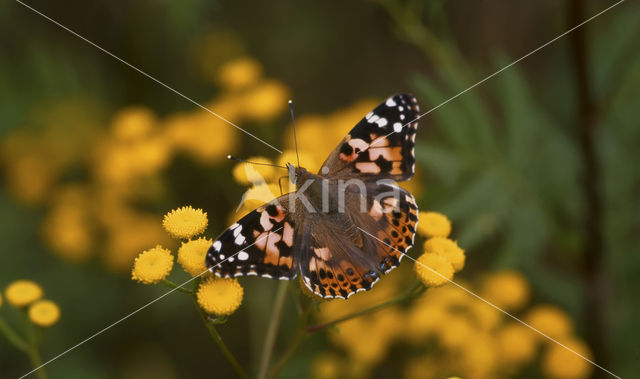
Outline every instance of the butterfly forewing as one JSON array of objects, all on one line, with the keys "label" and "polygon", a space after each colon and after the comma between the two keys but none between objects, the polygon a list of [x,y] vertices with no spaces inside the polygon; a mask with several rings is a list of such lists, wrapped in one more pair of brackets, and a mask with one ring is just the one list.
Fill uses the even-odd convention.
[{"label": "butterfly forewing", "polygon": [[213,273],[221,277],[231,277],[253,275],[281,279],[291,279],[296,277],[298,269],[295,252],[295,224],[294,215],[289,212],[287,207],[290,197],[295,194],[286,194],[256,209],[245,216],[222,233],[213,243],[206,256],[206,266]]},{"label": "butterfly forewing", "polygon": [[322,166],[329,169],[329,176],[355,176],[385,178],[401,181],[408,180],[413,176],[415,169],[415,158],[414,154],[415,136],[417,129],[417,119],[419,115],[419,109],[416,98],[407,94],[400,94],[389,98],[366,115],[347,135],[334,150]]}]

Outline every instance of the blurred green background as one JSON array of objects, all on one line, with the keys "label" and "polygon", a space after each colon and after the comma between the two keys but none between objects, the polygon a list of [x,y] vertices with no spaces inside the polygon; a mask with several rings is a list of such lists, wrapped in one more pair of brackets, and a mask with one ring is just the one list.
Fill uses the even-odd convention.
[{"label": "blurred green background", "polygon": [[[524,274],[532,288],[532,302],[554,303],[569,312],[578,334],[590,345],[594,360],[624,378],[640,373],[640,302],[640,239],[640,122],[640,50],[640,6],[627,1],[586,25],[421,119],[417,142],[418,176],[413,180],[421,208],[437,210],[452,218],[455,239],[467,250],[467,264],[459,277],[472,283],[495,271],[511,268]],[[138,285],[128,278],[131,258],[161,239],[153,227],[169,209],[188,204],[204,209],[209,214],[209,238],[222,232],[244,189],[231,178],[232,163],[223,159],[228,152],[241,157],[261,155],[278,160],[278,153],[242,134],[226,135],[214,155],[201,157],[181,152],[118,194],[120,183],[96,178],[95,166],[106,148],[100,146],[121,111],[142,106],[160,124],[196,109],[194,105],[15,2],[0,3],[0,165],[3,171],[0,180],[0,288],[21,277],[38,281],[63,312],[59,324],[48,330],[41,352],[46,360],[163,293],[165,288]],[[224,62],[247,56],[260,63],[262,75],[285,89],[277,94],[294,99],[297,115],[327,114],[366,99],[379,100],[401,91],[415,94],[424,112],[608,6],[610,1],[288,1],[262,2],[181,0],[128,2],[30,1],[29,5],[188,96],[225,116],[224,100],[233,97],[217,75]],[[164,377],[231,376],[233,372],[209,338],[188,298],[171,295],[46,367],[50,377]],[[221,331],[241,362],[250,367],[258,358],[276,282],[253,278],[245,280],[245,303]],[[84,248],[66,254],[47,228],[64,227],[64,219],[51,216],[66,195],[72,203],[87,202],[92,225]],[[240,126],[279,148],[290,145],[286,102],[263,117],[232,106]],[[333,347],[323,335],[311,337],[283,373],[283,377],[312,376],[310,366],[317,353]],[[28,360],[0,338],[0,376],[17,377],[30,370]],[[110,222],[136,229],[143,223],[153,239],[126,244],[134,255],[112,256],[119,246]],[[403,360],[391,353],[365,376],[379,377],[403,371]],[[112,195],[126,204],[125,216],[105,213]],[[512,373],[512,377],[537,377],[541,373],[534,368]],[[283,325],[296,323],[292,304]],[[593,377],[607,377],[603,371],[593,370]],[[291,334],[283,327],[282,339]]]}]

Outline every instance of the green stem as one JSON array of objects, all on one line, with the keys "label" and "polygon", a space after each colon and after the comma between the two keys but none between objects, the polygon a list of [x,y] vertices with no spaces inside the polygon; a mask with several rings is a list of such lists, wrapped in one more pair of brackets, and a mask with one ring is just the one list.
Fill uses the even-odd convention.
[{"label": "green stem", "polygon": [[46,373],[42,365],[42,360],[39,353],[37,346],[31,346],[26,354],[30,357],[29,358],[34,369],[37,369],[34,373],[38,379],[46,379],[47,377]]},{"label": "green stem", "polygon": [[301,315],[300,325],[296,334],[291,341],[288,348],[280,358],[275,364],[269,374],[268,378],[276,378],[286,364],[293,356],[299,347],[306,339],[309,335],[306,330],[306,326],[309,318],[310,312],[310,308],[306,308]]},{"label": "green stem", "polygon": [[[34,369],[42,366],[42,361],[38,349],[38,339],[31,329],[31,325],[26,325],[29,336],[30,342],[29,342],[22,337],[7,324],[4,320],[0,318],[0,333],[4,334],[8,341],[18,349],[27,355]],[[46,379],[46,373],[43,368],[40,368],[34,372],[39,379]]]},{"label": "green stem", "polygon": [[4,334],[8,341],[18,349],[26,353],[28,352],[29,348],[29,344],[8,325],[4,320],[0,318],[0,333]]},{"label": "green stem", "polygon": [[323,329],[354,318],[383,309],[384,308],[418,296],[423,293],[426,288],[421,283],[416,283],[409,291],[396,297],[373,306],[344,316],[332,321],[320,324],[312,325],[306,328],[306,333],[313,333]]},{"label": "green stem", "polygon": [[215,325],[209,320],[209,316],[195,303],[203,320],[211,336],[223,354],[232,366],[235,371],[240,378],[247,378],[247,375],[244,371],[242,367],[236,359],[233,354],[226,345],[223,340],[221,336],[215,327]]},{"label": "green stem", "polygon": [[271,317],[265,338],[258,374],[258,379],[265,379],[267,375],[269,363],[270,363],[280,322],[283,308],[285,303],[288,281],[281,281],[278,288]]},{"label": "green stem", "polygon": [[189,294],[193,294],[193,292],[171,281],[166,279],[162,279],[161,282],[163,284],[171,288],[177,289],[178,291],[183,292]]}]

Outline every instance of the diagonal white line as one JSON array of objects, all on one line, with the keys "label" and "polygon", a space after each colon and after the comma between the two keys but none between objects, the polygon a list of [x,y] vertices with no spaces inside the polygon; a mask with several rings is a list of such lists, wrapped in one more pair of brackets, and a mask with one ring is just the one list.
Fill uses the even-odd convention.
[{"label": "diagonal white line", "polygon": [[[33,373],[75,349],[115,326],[119,324],[137,313],[172,293],[178,290],[207,272],[240,253],[242,250],[254,245],[262,238],[268,238],[268,235],[259,237],[256,241],[240,250],[194,277],[188,280],[153,300],[104,328],[57,355],[18,378],[22,379]],[[273,233],[280,231],[283,227],[276,229]]]},{"label": "diagonal white line", "polygon": [[190,102],[209,113],[232,126],[258,141],[259,141],[282,154],[282,150],[275,147],[251,133],[241,128],[234,123],[206,107],[154,77],[122,59],[114,54],[70,29],[39,11],[19,0],[14,0],[18,3],[29,9],[63,29],[117,60],[166,88]]},{"label": "diagonal white line", "polygon": [[[610,6],[561,34],[519,58],[479,81],[427,111],[416,118],[403,125],[399,130],[401,130],[405,127],[427,115],[446,104],[469,91],[479,85],[490,79],[523,60],[556,41],[605,13],[615,7],[624,2],[626,0],[619,0],[619,1]],[[376,138],[369,146],[368,148],[374,145],[377,141],[382,140],[391,135],[397,133],[395,130],[384,136]]]},{"label": "diagonal white line", "polygon": [[515,316],[478,295],[472,291],[448,278],[436,271],[420,262],[415,259],[383,241],[361,228],[356,227],[366,234],[387,246],[401,253],[403,257],[407,257],[415,263],[419,264],[462,290],[508,316],[518,322],[571,352],[604,371],[613,376],[619,379],[621,378],[605,368],[556,340],[534,327],[521,320]]}]

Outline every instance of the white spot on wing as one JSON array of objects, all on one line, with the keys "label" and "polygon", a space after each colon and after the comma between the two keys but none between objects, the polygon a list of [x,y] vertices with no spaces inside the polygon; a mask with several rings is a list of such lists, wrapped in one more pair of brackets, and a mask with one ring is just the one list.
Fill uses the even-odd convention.
[{"label": "white spot on wing", "polygon": [[393,124],[394,131],[396,132],[400,132],[402,129],[402,124],[398,122],[397,122]]},{"label": "white spot on wing", "polygon": [[388,123],[386,118],[381,118],[375,123],[377,123],[379,127],[383,127],[387,125],[387,123]]},{"label": "white spot on wing", "polygon": [[215,251],[219,252],[221,248],[221,244],[222,245],[220,241],[215,241],[212,246],[213,247]]},{"label": "white spot on wing", "polygon": [[248,259],[249,257],[248,253],[247,253],[244,251],[240,251],[237,256],[239,260],[244,261]]},{"label": "white spot on wing", "polygon": [[387,106],[392,107],[396,106],[397,105],[393,99],[394,98],[389,98],[385,103]]},{"label": "white spot on wing", "polygon": [[235,239],[235,241],[234,241],[236,245],[242,245],[245,241],[246,240],[244,236],[240,234]]}]

